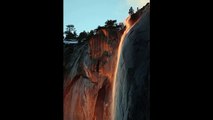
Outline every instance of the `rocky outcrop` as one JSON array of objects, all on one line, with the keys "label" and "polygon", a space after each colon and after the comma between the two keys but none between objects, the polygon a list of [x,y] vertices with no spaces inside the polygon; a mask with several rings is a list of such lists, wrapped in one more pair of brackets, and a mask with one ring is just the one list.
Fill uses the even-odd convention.
[{"label": "rocky outcrop", "polygon": [[[123,31],[115,27],[113,28],[102,28],[97,30],[95,35],[91,37],[88,41],[80,45],[67,47],[64,50],[64,120],[111,120],[111,100],[112,80],[114,73],[115,62],[117,55],[117,48],[121,36]],[[113,34],[110,33],[113,31]]]},{"label": "rocky outcrop", "polygon": [[141,17],[140,17],[138,22],[130,29],[125,38],[123,44],[120,56],[120,58],[118,66],[117,78],[115,83],[116,88],[115,99],[115,120],[149,120],[149,104],[150,106],[149,99],[149,88],[150,72],[149,73],[150,66],[149,64],[150,58],[150,13],[149,4],[143,8],[143,9]]}]

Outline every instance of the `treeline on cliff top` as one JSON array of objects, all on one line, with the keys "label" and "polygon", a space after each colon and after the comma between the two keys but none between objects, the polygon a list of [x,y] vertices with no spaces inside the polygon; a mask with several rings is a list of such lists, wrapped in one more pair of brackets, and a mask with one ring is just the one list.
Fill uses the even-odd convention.
[{"label": "treeline on cliff top", "polygon": [[[64,35],[64,40],[68,41],[72,40],[76,40],[82,42],[88,40],[94,35],[97,34],[95,33],[101,29],[119,29],[117,30],[125,29],[125,27],[123,23],[117,23],[117,20],[108,20],[106,21],[104,26],[99,26],[94,30],[92,30],[88,32],[84,31],[79,33],[79,36],[76,32],[75,26],[73,24],[67,25],[66,26],[66,31],[64,32],[65,36]],[[144,6],[144,7],[140,9],[137,6],[137,10],[135,13],[133,7],[130,7],[130,8],[128,12],[131,17],[133,17],[145,8],[149,3],[146,3],[148,4]]]}]

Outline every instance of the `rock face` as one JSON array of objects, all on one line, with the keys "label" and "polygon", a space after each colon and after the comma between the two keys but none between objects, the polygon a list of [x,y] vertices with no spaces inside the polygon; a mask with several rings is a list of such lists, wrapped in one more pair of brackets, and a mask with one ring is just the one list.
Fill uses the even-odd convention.
[{"label": "rock face", "polygon": [[139,19],[139,20],[130,30],[126,36],[124,40],[123,45],[121,52],[120,57],[116,82],[115,105],[115,120],[149,120],[149,104],[149,87],[150,73],[149,71],[150,67],[149,63],[150,59],[150,18],[150,14],[149,5],[147,5],[144,9],[142,15]]},{"label": "rock face", "polygon": [[[114,74],[115,60],[117,56],[117,47],[121,36],[123,31],[114,27],[110,28],[102,28],[98,30],[95,35],[86,42],[82,43],[81,45],[75,46],[65,47],[64,52],[64,120],[111,120],[111,107],[112,79]],[[109,33],[112,32],[113,34]]]}]

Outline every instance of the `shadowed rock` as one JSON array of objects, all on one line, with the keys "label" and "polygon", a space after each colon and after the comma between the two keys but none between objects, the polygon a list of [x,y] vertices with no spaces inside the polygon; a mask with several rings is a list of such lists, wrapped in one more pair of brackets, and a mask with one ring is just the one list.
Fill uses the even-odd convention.
[{"label": "shadowed rock", "polygon": [[119,30],[120,29],[114,28],[108,29],[102,28],[93,36],[86,42],[80,45],[75,46],[65,47],[64,52],[64,120],[111,120],[111,100],[112,80],[114,73],[115,61],[117,53],[117,47],[121,36],[123,31]]},{"label": "shadowed rock", "polygon": [[124,41],[119,62],[118,69],[116,84],[115,107],[116,112],[115,116],[115,120],[149,120],[149,75],[150,75],[149,71],[150,65],[149,67],[150,55],[149,57],[150,51],[149,53],[150,45],[150,25],[149,20],[150,22],[150,17],[149,4],[144,10],[141,17],[140,17],[138,22],[132,28],[128,33],[125,38]]}]

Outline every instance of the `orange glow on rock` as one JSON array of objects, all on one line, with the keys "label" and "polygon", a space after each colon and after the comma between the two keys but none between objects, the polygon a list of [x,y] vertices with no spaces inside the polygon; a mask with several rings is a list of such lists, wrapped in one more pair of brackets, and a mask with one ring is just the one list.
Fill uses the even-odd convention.
[{"label": "orange glow on rock", "polygon": [[113,81],[113,85],[111,86],[113,86],[112,90],[113,88],[112,93],[112,108],[111,106],[112,112],[111,111],[112,115],[112,120],[115,120],[115,113],[116,115],[115,106],[116,105],[115,98],[116,87],[116,83],[118,68],[120,57],[121,52],[123,43],[126,36],[131,28],[138,22],[139,18],[135,19],[132,19],[131,16],[128,16],[125,22],[126,28],[123,34],[122,34],[118,48],[117,54],[116,65],[114,75]]},{"label": "orange glow on rock", "polygon": [[108,31],[106,29],[102,29],[102,31],[106,37],[109,37]]}]

